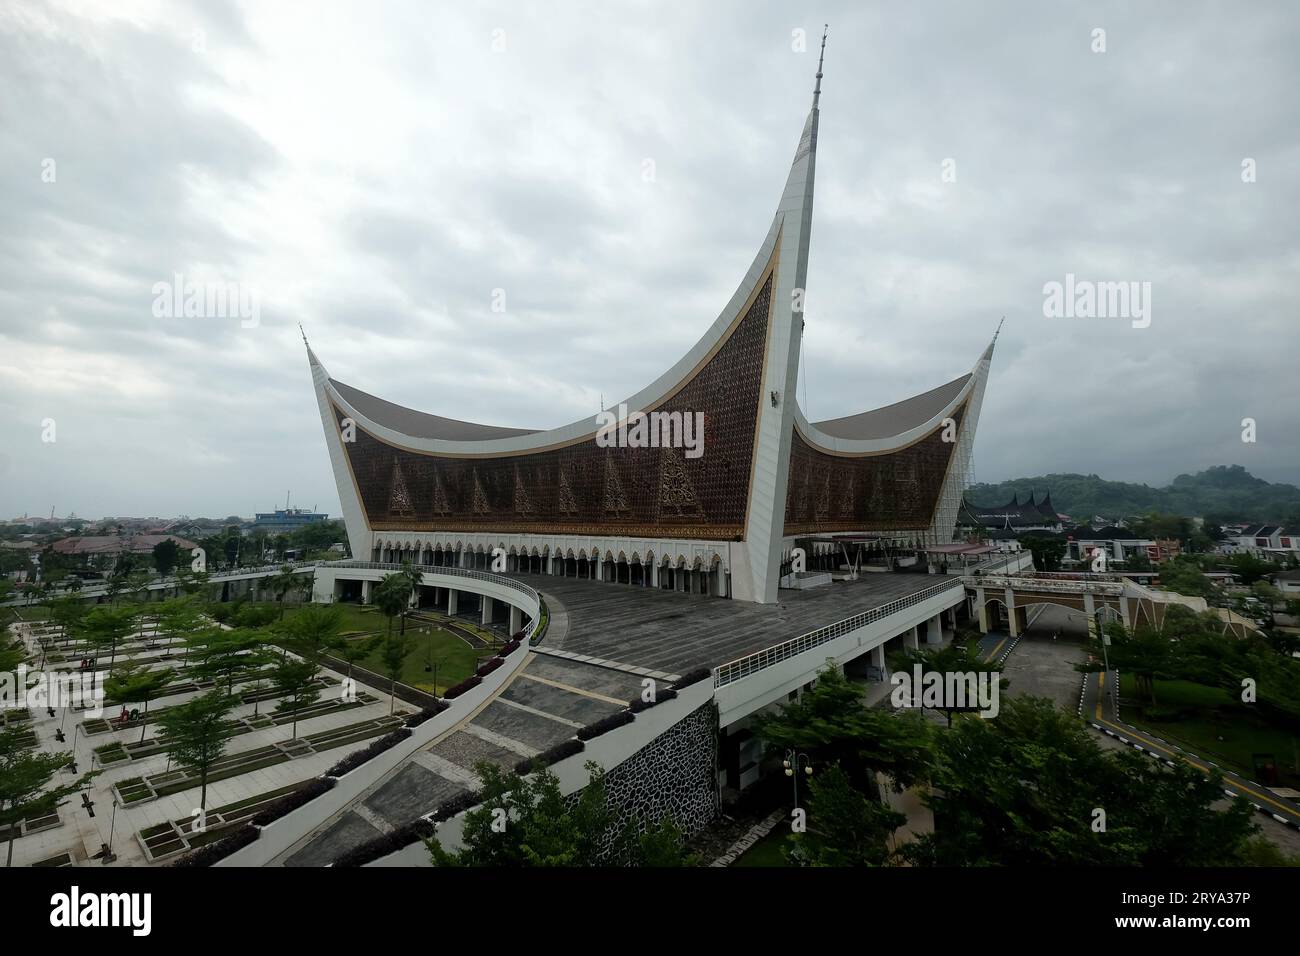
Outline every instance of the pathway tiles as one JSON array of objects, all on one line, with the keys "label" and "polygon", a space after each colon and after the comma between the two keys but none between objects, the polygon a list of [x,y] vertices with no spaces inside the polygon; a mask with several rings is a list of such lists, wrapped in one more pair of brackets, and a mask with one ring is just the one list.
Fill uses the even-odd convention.
[{"label": "pathway tiles", "polygon": [[473,719],[473,723],[501,735],[523,743],[539,751],[545,750],[575,735],[575,729],[570,723],[563,723],[494,699]]},{"label": "pathway tiles", "polygon": [[521,758],[518,754],[500,747],[464,731],[457,731],[429,749],[431,753],[471,773],[475,763],[479,761],[487,761],[501,768],[513,768]]},{"label": "pathway tiles", "polygon": [[536,654],[520,677],[530,676],[576,687],[586,691],[625,701],[639,697],[642,691],[641,678],[625,672],[541,654]]},{"label": "pathway tiles", "polygon": [[342,814],[328,829],[285,860],[285,865],[293,867],[323,867],[347,851],[382,835],[379,829],[372,825],[353,809]]},{"label": "pathway tiles", "polygon": [[463,792],[466,788],[416,763],[408,763],[384,785],[363,801],[365,807],[394,827],[400,826],[411,820],[433,811],[446,800]]},{"label": "pathway tiles", "polygon": [[584,725],[595,721],[623,709],[621,706],[568,691],[552,685],[529,679],[526,674],[516,680],[500,695],[500,699],[520,704],[549,715]]}]

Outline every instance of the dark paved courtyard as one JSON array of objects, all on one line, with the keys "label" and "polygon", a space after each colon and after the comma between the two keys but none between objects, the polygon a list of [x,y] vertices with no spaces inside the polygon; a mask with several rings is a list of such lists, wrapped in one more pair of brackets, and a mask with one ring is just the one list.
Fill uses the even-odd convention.
[{"label": "dark paved courtyard", "polygon": [[[533,575],[515,575],[541,592],[553,610],[558,604],[567,614],[567,633],[553,644],[549,638],[543,646],[637,667],[680,675],[698,666],[716,666],[924,589],[944,579],[922,573],[865,573],[855,582],[842,582],[807,590],[781,590],[779,604],[765,605],[583,579]],[[956,588],[961,578],[950,578]]]}]

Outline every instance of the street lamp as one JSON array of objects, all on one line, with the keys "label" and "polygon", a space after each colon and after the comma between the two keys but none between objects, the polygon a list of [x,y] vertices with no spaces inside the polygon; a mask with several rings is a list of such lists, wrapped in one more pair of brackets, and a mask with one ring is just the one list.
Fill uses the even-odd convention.
[{"label": "street lamp", "polygon": [[798,794],[798,772],[801,766],[806,776],[811,776],[813,772],[811,758],[805,753],[798,753],[793,750],[787,750],[783,764],[784,772],[786,776],[791,778],[793,786],[794,808],[798,809],[799,805]]},{"label": "street lamp", "polygon": [[112,845],[114,833],[117,800],[115,794],[113,800],[113,806],[110,824],[110,831],[108,842],[103,845],[103,853],[101,861],[105,866],[116,861],[117,857],[112,851]]}]

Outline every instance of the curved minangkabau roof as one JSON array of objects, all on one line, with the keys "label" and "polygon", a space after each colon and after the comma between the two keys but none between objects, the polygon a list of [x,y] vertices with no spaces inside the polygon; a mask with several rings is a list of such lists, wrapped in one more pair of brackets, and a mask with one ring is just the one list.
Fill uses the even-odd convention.
[{"label": "curved minangkabau roof", "polygon": [[411,409],[382,399],[331,378],[329,382],[348,404],[371,420],[401,434],[419,438],[452,441],[478,441],[499,439],[538,433],[538,429],[524,429],[487,425],[453,419]]},{"label": "curved minangkabau roof", "polygon": [[926,423],[955,400],[972,376],[967,374],[928,391],[896,403],[845,417],[813,423],[812,427],[825,434],[833,437],[857,441],[888,438],[908,431]]}]

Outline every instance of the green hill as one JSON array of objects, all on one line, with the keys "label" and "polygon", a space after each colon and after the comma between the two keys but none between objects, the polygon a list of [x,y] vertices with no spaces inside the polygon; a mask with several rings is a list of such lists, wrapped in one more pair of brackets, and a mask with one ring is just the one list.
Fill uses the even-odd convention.
[{"label": "green hill", "polygon": [[1055,509],[1083,522],[1097,514],[1112,518],[1154,511],[1189,516],[1202,516],[1215,522],[1246,521],[1300,524],[1300,488],[1290,484],[1271,483],[1253,476],[1240,465],[1213,467],[1193,475],[1179,475],[1166,487],[1154,487],[1144,484],[1106,480],[1096,475],[1066,474],[1049,474],[992,484],[977,483],[971,486],[968,497],[981,505],[998,505],[1010,500],[1014,492],[1023,499],[1033,491],[1040,499],[1045,492],[1050,492]]}]

